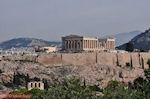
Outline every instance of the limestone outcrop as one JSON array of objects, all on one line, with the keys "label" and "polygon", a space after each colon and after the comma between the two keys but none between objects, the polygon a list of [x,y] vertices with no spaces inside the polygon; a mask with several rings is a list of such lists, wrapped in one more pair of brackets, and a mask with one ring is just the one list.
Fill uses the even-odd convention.
[{"label": "limestone outcrop", "polygon": [[63,82],[64,78],[71,78],[73,77],[80,78],[86,82],[86,84],[91,85],[98,85],[101,87],[103,87],[107,85],[107,81],[108,82],[111,80],[116,80],[122,82],[128,83],[129,82],[133,82],[134,79],[140,76],[143,76],[143,69],[138,68],[128,69],[124,69],[120,67],[107,65],[95,64],[93,65],[91,64],[87,66],[88,65],[80,66],[75,65],[61,66],[49,66],[47,67],[37,63],[25,62],[26,63],[20,62],[15,62],[5,61],[1,61],[0,64],[0,72],[1,70],[0,77],[0,83],[2,87],[1,88],[1,93],[3,90],[7,90],[5,92],[10,91],[13,85],[13,88],[16,84],[17,88],[24,87],[26,86],[26,82],[30,80],[30,79],[34,79],[36,78],[45,81],[46,79],[48,86],[55,84],[54,83],[54,81]]}]

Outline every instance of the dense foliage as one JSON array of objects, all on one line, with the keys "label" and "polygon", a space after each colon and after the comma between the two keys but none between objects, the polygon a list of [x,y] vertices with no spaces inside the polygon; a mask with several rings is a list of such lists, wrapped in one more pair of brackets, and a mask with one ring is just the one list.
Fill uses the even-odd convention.
[{"label": "dense foliage", "polygon": [[89,86],[81,85],[81,80],[79,79],[75,79],[73,78],[68,80],[63,84],[55,83],[55,86],[51,86],[48,90],[41,91],[43,90],[35,89],[29,90],[29,91],[25,89],[21,89],[17,91],[13,91],[12,93],[23,93],[27,94],[28,93],[32,94],[32,98],[34,99],[36,98],[41,99],[45,98],[43,99],[97,99],[101,97],[97,96],[96,95],[96,91],[93,90],[99,90],[99,91],[101,90],[97,87],[93,86]]},{"label": "dense foliage", "polygon": [[134,50],[134,45],[130,42],[128,43],[126,43],[126,51],[133,52]]},{"label": "dense foliage", "polygon": [[[12,93],[29,93],[33,95],[31,96],[33,99],[37,98],[35,99],[150,99],[150,69],[146,69],[144,72],[145,74],[145,78],[140,77],[134,80],[133,84],[129,82],[128,84],[121,83],[116,81],[110,81],[105,89],[101,89],[97,86],[89,86],[84,83],[82,83],[80,79],[76,79],[74,78],[67,80],[62,84],[58,83],[55,83],[55,86],[52,86],[47,90],[32,89],[32,90],[21,89],[17,91],[13,91]],[[150,68],[150,58],[147,63],[149,66]]]}]

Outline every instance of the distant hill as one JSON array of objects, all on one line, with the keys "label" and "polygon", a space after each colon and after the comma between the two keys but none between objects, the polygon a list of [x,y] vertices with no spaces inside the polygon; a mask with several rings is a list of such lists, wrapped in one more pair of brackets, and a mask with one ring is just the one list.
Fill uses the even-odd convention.
[{"label": "distant hill", "polygon": [[13,39],[0,43],[0,48],[3,49],[10,49],[14,47],[14,48],[27,47],[44,46],[53,46],[58,45],[56,46],[61,46],[61,42],[50,41],[46,41],[41,39],[29,38],[16,38],[14,39]]},{"label": "distant hill", "polygon": [[[27,47],[42,46],[49,46],[58,45],[56,46],[61,47],[61,42],[50,41],[46,41],[41,39],[31,38],[17,38],[13,39],[0,43],[0,49],[9,49],[15,47],[13,48]],[[113,35],[105,36],[106,37],[114,37],[116,40],[116,46],[122,45],[123,44],[129,42],[132,38],[141,33],[141,32],[137,30],[135,31],[134,31],[127,33],[122,33]]]},{"label": "distant hill", "polygon": [[141,31],[135,30],[137,31],[133,31],[128,33],[121,33],[113,35],[105,36],[106,37],[114,37],[116,40],[115,44],[116,42],[116,46],[118,46],[128,42],[134,37],[141,33]]},{"label": "distant hill", "polygon": [[[144,32],[136,36],[132,39],[129,41],[129,42],[133,44],[135,49],[144,50],[150,50],[150,29],[149,29]],[[124,44],[120,46],[119,45],[118,49],[123,49],[124,50],[126,46],[126,44]]]}]

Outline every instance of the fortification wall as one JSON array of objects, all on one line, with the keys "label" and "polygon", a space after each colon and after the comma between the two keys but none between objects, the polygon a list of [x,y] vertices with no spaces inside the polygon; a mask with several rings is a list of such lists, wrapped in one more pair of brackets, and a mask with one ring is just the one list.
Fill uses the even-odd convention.
[{"label": "fortification wall", "polygon": [[147,60],[150,59],[150,53],[140,53],[140,62],[142,67],[146,69],[149,67],[147,63]]},{"label": "fortification wall", "polygon": [[97,57],[97,62],[98,64],[102,64],[105,65],[103,64],[107,65],[116,66],[116,60],[117,62],[116,55],[117,54],[111,53],[97,53],[97,56],[94,57]]},{"label": "fortification wall", "polygon": [[150,59],[150,53],[108,53],[104,52],[98,53],[94,52],[92,53],[61,53],[49,54],[41,55],[38,57],[30,56],[10,57],[6,57],[10,60],[29,60],[33,61],[38,62],[46,66],[58,66],[75,65],[84,66],[88,65],[97,64],[107,65],[114,66],[126,67],[126,64],[129,63],[132,67],[137,68],[135,67],[139,68],[148,69],[147,60]]},{"label": "fortification wall", "polygon": [[49,54],[45,55],[41,55],[37,58],[37,62],[38,62],[46,66],[62,66],[62,54]]},{"label": "fortification wall", "polygon": [[121,67],[125,67],[126,65],[126,63],[131,63],[131,56],[130,55],[132,54],[128,53],[118,53],[116,54],[117,58],[116,56],[118,63],[116,61],[116,65],[120,66]]},{"label": "fortification wall", "polygon": [[76,53],[72,54],[62,54],[62,63],[64,66],[67,65],[89,65],[96,64],[96,53]]},{"label": "fortification wall", "polygon": [[[135,67],[142,68],[141,64],[140,53],[132,53],[130,58],[132,59],[129,59],[133,61],[132,62],[133,67]],[[147,60],[146,59],[146,61],[147,61]],[[131,64],[131,61],[130,62]]]},{"label": "fortification wall", "polygon": [[50,54],[45,56],[43,55],[38,58],[38,62],[43,64],[47,66],[58,66],[75,65],[80,65],[80,66],[84,65],[99,64],[114,66],[126,67],[127,62],[128,63],[133,67],[141,68],[145,69],[148,68],[147,61],[149,58],[150,60],[150,53],[110,53],[102,52],[100,53],[72,53],[54,54]]}]

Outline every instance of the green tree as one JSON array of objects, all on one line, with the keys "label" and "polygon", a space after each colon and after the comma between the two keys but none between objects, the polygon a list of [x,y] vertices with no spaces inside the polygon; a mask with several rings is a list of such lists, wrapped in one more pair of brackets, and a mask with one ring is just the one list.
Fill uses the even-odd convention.
[{"label": "green tree", "polygon": [[52,86],[47,89],[49,90],[44,90],[42,91],[38,89],[34,89],[30,90],[29,91],[20,89],[20,90],[12,92],[15,93],[27,93],[31,94],[31,98],[34,99],[98,99],[101,97],[96,96],[96,92],[89,88],[89,86],[82,86],[82,84],[81,79],[72,78],[68,80],[67,79],[65,84],[55,83],[55,86]]},{"label": "green tree", "polygon": [[[137,99],[150,99],[150,68],[147,68],[149,69],[144,70],[144,74],[146,78],[145,79],[140,77],[135,80],[134,79],[133,90],[135,90],[135,92],[133,92],[133,95],[131,95]],[[150,59],[148,59],[147,63],[149,66],[150,67]]]},{"label": "green tree", "polygon": [[127,90],[125,85],[116,81],[110,81],[107,87],[105,88],[104,93],[103,99],[130,99],[130,94],[128,90]]},{"label": "green tree", "polygon": [[148,59],[147,63],[149,66],[150,69],[150,59]]},{"label": "green tree", "polygon": [[150,59],[148,59],[147,63],[149,66],[149,68],[145,70],[144,71],[146,79],[150,82]]},{"label": "green tree", "polygon": [[131,52],[135,51],[134,50],[134,45],[130,42],[128,43],[126,43],[126,51]]}]

